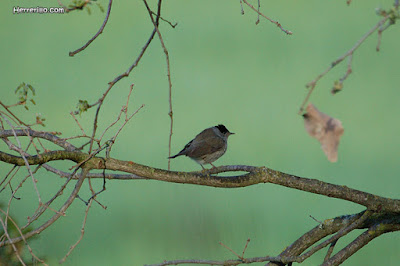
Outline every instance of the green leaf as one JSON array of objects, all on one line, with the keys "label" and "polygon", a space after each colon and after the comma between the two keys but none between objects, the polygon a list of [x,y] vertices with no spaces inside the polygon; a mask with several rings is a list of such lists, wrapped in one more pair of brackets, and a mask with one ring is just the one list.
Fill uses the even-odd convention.
[{"label": "green leaf", "polygon": [[339,81],[335,81],[334,84],[334,85],[331,91],[332,94],[335,94],[339,92],[343,89],[343,83]]},{"label": "green leaf", "polygon": [[15,93],[16,93],[23,87],[25,86],[25,83],[22,83],[16,88]]},{"label": "green leaf", "polygon": [[35,96],[35,89],[29,84],[27,84],[28,88],[32,91],[33,96]]},{"label": "green leaf", "polygon": [[89,105],[87,101],[85,100],[79,100],[78,104],[77,105],[78,111],[74,113],[76,113],[80,115],[84,112],[85,112],[89,109]]}]

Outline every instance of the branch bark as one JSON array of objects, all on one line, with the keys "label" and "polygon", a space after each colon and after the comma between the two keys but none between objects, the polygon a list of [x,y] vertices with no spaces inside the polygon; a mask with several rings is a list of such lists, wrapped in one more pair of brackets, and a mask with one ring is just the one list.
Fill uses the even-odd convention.
[{"label": "branch bark", "polygon": [[[88,160],[85,164],[90,164],[92,169],[104,169],[129,173],[145,178],[168,182],[200,185],[217,187],[230,188],[244,187],[261,183],[271,183],[324,196],[341,199],[353,202],[364,206],[370,210],[377,211],[400,212],[400,200],[382,197],[372,194],[347,187],[324,182],[316,179],[304,178],[282,172],[265,167],[239,166],[240,165],[232,166],[218,167],[209,172],[179,172],[163,170],[135,163],[131,161],[124,161],[111,158],[105,158],[95,157]],[[46,163],[55,160],[71,160],[78,163],[88,159],[89,155],[79,151],[72,152],[68,151],[52,151],[33,156],[25,156],[30,165]],[[23,166],[24,162],[23,158],[2,152],[0,152],[0,160],[15,165]],[[234,176],[222,176],[212,175],[227,171],[241,171],[248,172],[247,174]]]}]

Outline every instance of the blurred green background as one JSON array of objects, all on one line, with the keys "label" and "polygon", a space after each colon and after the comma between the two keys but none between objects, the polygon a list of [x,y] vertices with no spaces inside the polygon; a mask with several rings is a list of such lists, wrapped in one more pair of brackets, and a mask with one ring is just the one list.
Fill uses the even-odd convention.
[{"label": "blurred green background", "polygon": [[[328,163],[316,139],[310,139],[297,112],[306,92],[305,85],[328,67],[330,63],[349,49],[380,19],[375,13],[376,7],[389,8],[393,1],[353,1],[349,7],[344,1],[262,1],[262,12],[279,22],[294,35],[288,36],[264,19],[256,26],[256,14],[245,6],[245,15],[241,15],[239,1],[170,0],[163,3],[163,17],[179,24],[175,29],[162,22],[160,28],[170,55],[173,91],[174,128],[172,153],[177,152],[202,129],[221,123],[237,134],[230,138],[228,151],[215,165],[242,164],[268,167],[297,175],[351,187],[384,196],[399,198],[400,96],[399,54],[400,28],[396,25],[384,32],[380,53],[375,52],[377,34],[372,35],[353,55],[353,73],[344,84],[344,91],[333,97],[330,93],[333,82],[343,76],[346,70],[346,62],[337,67],[319,82],[311,100],[320,110],[341,120],[345,128],[339,149],[339,162]],[[105,210],[95,203],[90,210],[83,239],[64,265],[142,265],[174,259],[226,259],[236,257],[219,244],[219,240],[240,254],[247,239],[251,238],[246,257],[276,255],[300,236],[317,224],[308,215],[320,220],[361,211],[362,207],[346,202],[268,184],[236,189],[225,189],[149,181],[108,181],[106,190],[97,199],[109,208]],[[0,99],[8,105],[17,101],[14,90],[22,82],[30,83],[37,91],[36,106],[30,105],[29,113],[19,106],[14,109],[15,113],[32,122],[36,113],[40,113],[46,118],[44,130],[62,132],[64,137],[81,134],[69,113],[81,98],[93,104],[108,87],[107,83],[128,69],[147,40],[152,27],[142,1],[114,1],[109,21],[102,35],[83,52],[71,58],[67,53],[83,45],[97,31],[105,16],[96,6],[91,6],[92,14],[79,10],[68,14],[12,14],[13,6],[57,6],[56,1],[0,1],[0,70]],[[115,119],[126,100],[130,83],[135,84],[129,109],[131,113],[142,104],[146,105],[124,129],[113,148],[113,157],[160,168],[167,168],[169,126],[168,107],[168,86],[165,57],[156,37],[134,72],[115,86],[107,98],[101,112],[100,132]],[[79,237],[86,206],[77,199],[63,217],[31,243],[37,255],[46,257],[51,266],[57,263]],[[348,260],[344,265],[399,265],[399,233],[380,236]],[[12,203],[12,213],[22,225],[39,204],[30,179],[17,194],[23,199]],[[43,171],[36,175],[43,200],[48,200],[65,180]],[[192,171],[202,169],[188,158],[181,157],[172,161],[172,170]],[[87,131],[91,132],[94,109],[77,117]],[[308,265],[319,264],[325,255],[323,250],[303,264]],[[357,235],[353,233],[337,244],[339,249]],[[71,185],[54,207],[60,206],[72,189]],[[0,193],[0,202],[8,202],[10,191]],[[87,199],[90,193],[86,183],[79,194]],[[10,169],[8,165],[0,164],[2,176]],[[73,163],[54,163],[67,170]],[[103,181],[95,180],[95,188],[100,189]],[[98,0],[106,9],[108,1]],[[7,151],[6,145],[1,141],[0,148]]]}]

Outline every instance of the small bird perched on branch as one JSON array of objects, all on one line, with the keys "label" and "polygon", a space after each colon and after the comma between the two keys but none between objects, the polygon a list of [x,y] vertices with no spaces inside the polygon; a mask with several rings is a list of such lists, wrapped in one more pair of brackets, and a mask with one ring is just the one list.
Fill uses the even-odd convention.
[{"label": "small bird perched on branch", "polygon": [[220,124],[219,125],[205,129],[200,133],[192,140],[177,154],[173,156],[169,157],[169,159],[172,159],[182,155],[189,157],[201,165],[204,170],[203,164],[210,164],[215,167],[212,163],[218,159],[226,152],[227,148],[227,140],[230,135],[235,134],[235,133],[230,132],[224,125]]}]

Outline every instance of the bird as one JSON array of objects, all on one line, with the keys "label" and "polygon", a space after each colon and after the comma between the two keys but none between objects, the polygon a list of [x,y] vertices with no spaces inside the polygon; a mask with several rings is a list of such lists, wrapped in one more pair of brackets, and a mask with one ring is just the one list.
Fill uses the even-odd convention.
[{"label": "bird", "polygon": [[203,164],[211,164],[215,169],[215,167],[212,163],[221,157],[226,152],[227,148],[227,141],[229,136],[235,134],[235,133],[230,132],[224,125],[220,124],[219,125],[205,129],[200,133],[192,140],[188,143],[185,146],[180,152],[175,155],[167,158],[172,159],[184,155],[190,158],[199,163],[201,167],[205,170]]}]

